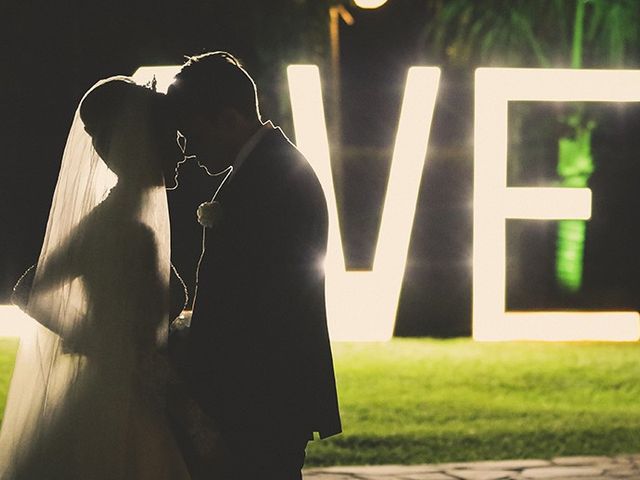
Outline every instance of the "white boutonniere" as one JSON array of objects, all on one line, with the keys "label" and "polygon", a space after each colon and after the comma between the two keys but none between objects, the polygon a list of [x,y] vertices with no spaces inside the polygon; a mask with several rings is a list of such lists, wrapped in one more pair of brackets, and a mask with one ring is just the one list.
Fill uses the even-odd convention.
[{"label": "white boutonniere", "polygon": [[217,225],[220,221],[222,217],[222,208],[219,202],[214,200],[210,202],[205,202],[199,205],[197,209],[197,217],[198,221],[203,227],[207,228],[211,228]]}]

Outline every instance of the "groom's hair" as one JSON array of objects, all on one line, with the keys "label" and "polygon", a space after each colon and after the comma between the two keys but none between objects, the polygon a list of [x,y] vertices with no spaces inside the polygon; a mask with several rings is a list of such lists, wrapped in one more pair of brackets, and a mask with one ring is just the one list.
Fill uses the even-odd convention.
[{"label": "groom's hair", "polygon": [[233,108],[248,118],[260,118],[256,86],[253,80],[235,57],[229,53],[221,51],[217,51],[189,57],[175,78],[174,83],[170,86],[169,94],[174,94],[179,98],[179,102],[185,106],[200,112],[206,117],[214,117],[226,108]]}]

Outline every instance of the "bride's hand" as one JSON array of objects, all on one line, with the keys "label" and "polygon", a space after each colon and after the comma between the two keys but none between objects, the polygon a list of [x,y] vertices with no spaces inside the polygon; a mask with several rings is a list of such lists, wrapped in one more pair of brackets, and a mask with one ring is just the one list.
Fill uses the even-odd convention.
[{"label": "bride's hand", "polygon": [[12,294],[10,299],[11,303],[17,306],[24,311],[28,304],[32,285],[34,280],[36,265],[34,264],[25,271],[16,283],[13,289]]}]

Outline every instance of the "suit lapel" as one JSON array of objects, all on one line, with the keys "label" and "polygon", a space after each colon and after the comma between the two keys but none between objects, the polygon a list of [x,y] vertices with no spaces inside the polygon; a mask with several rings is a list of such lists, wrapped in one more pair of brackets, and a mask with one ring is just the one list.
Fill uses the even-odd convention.
[{"label": "suit lapel", "polygon": [[228,204],[232,208],[240,207],[242,203],[247,207],[260,196],[260,190],[267,187],[271,174],[270,169],[277,168],[274,164],[273,152],[278,150],[278,147],[285,138],[280,129],[275,128],[266,133],[244,161],[241,168],[236,172],[222,188],[219,195],[219,202]]},{"label": "suit lapel", "polygon": [[269,167],[272,159],[266,157],[278,143],[283,134],[277,129],[266,133],[261,140],[249,154],[236,174],[227,180],[222,186],[216,198],[220,205],[222,213],[220,223],[206,232],[206,241],[207,249],[214,249],[224,248],[237,237],[241,225],[250,220],[252,205],[259,200],[269,181]]}]

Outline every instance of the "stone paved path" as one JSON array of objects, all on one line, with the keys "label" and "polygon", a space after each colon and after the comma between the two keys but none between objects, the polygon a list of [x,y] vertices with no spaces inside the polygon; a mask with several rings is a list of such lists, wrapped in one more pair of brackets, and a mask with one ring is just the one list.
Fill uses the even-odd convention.
[{"label": "stone paved path", "polygon": [[304,480],[557,480],[640,480],[640,454],[635,455],[621,455],[612,457],[600,456],[561,457],[550,460],[511,460],[440,464],[361,466],[341,466],[304,469]]}]

